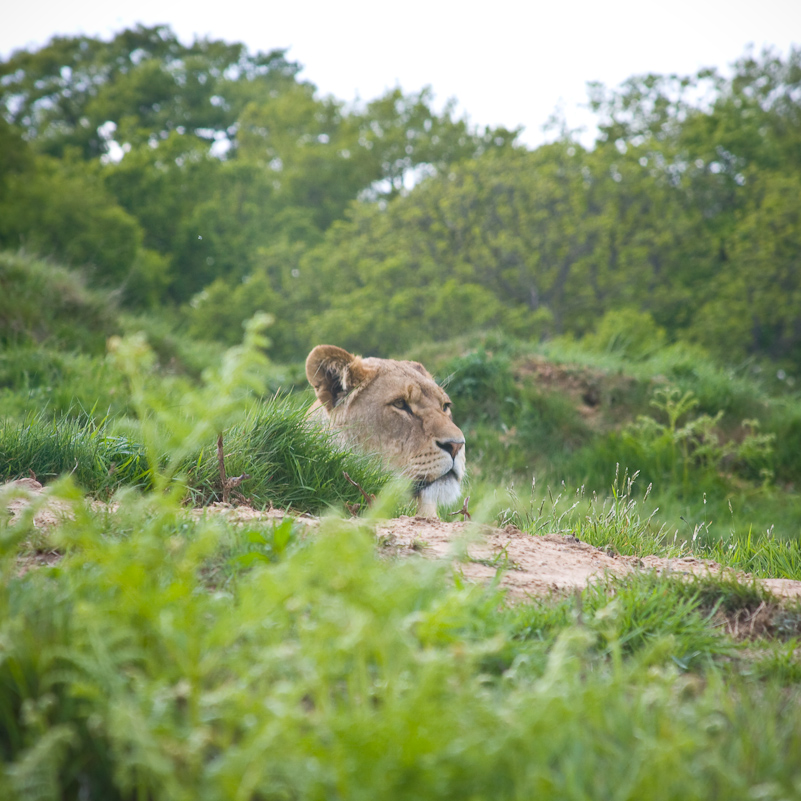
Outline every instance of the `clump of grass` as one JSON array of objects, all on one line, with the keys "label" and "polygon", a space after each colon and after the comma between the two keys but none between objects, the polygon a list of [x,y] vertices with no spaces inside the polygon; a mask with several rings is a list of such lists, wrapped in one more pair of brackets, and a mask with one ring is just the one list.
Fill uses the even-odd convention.
[{"label": "clump of grass", "polygon": [[801,662],[798,658],[798,650],[801,643],[797,637],[786,642],[772,642],[764,645],[758,654],[751,655],[737,666],[740,671],[748,674],[751,678],[772,680],[778,684],[786,686],[797,686],[801,680]]},{"label": "clump of grass", "polygon": [[595,653],[601,658],[639,653],[646,655],[655,644],[660,643],[660,659],[666,659],[685,670],[704,664],[711,665],[713,658],[731,653],[733,645],[724,635],[714,618],[725,592],[721,590],[719,599],[712,600],[718,584],[714,581],[685,581],[677,577],[663,578],[652,572],[644,572],[623,579],[617,578],[597,583],[572,597],[556,601],[547,601],[512,611],[511,633],[515,640],[552,640],[570,622],[578,623],[592,633]]},{"label": "clump of grass", "polygon": [[[346,502],[354,504],[362,500],[359,491],[344,477],[346,472],[369,493],[377,493],[390,477],[378,461],[338,449],[329,434],[308,424],[304,405],[274,398],[251,409],[243,421],[224,432],[227,476],[249,474],[239,488],[239,498],[261,508],[271,505],[303,512],[318,512],[332,506],[342,507]],[[40,414],[29,417],[21,424],[9,420],[0,422],[0,482],[33,475],[44,483],[69,474],[84,491],[104,498],[122,486],[149,488],[154,480],[143,444],[115,430],[114,419],[98,423],[70,418],[49,419]],[[197,506],[223,499],[215,442],[207,447],[188,457],[183,468],[177,471],[178,480],[186,483],[190,499]]]},{"label": "clump of grass", "polygon": [[772,529],[758,535],[750,528],[741,534],[733,532],[726,538],[705,538],[696,546],[695,551],[700,557],[712,559],[727,566],[750,573],[757,577],[776,578],[801,579],[801,545],[797,538],[784,538],[777,535]]},{"label": "clump of grass", "polygon": [[142,446],[126,436],[114,433],[107,420],[96,423],[72,418],[50,419],[41,414],[29,416],[22,424],[10,420],[0,421],[0,481],[7,481],[33,475],[44,483],[67,474],[72,475],[77,484],[87,491],[99,495],[106,495],[122,484],[146,488],[151,484],[151,470]]},{"label": "clump of grass", "polygon": [[[273,505],[305,512],[319,512],[331,506],[341,507],[346,503],[355,504],[362,500],[361,493],[344,477],[347,472],[367,493],[376,494],[386,483],[390,476],[377,460],[363,457],[337,447],[330,434],[310,424],[306,418],[307,406],[284,399],[274,398],[251,409],[244,420],[226,431],[224,437],[225,465],[228,476],[249,475],[238,491],[258,508]],[[216,445],[202,449],[191,461],[188,471],[188,480],[193,504],[202,505],[222,499]]]},{"label": "clump of grass", "polygon": [[[249,475],[242,487],[250,501],[261,507],[270,503],[303,511],[318,511],[328,506],[360,501],[360,491],[345,478],[345,471],[368,492],[375,493],[389,478],[377,462],[338,450],[329,435],[307,423],[305,406],[281,398],[259,403],[267,361],[262,351],[267,342],[260,333],[270,320],[262,315],[249,323],[244,344],[225,353],[218,368],[205,370],[200,386],[165,387],[155,371],[156,357],[142,335],[110,341],[113,365],[125,379],[134,419],[97,422],[67,418],[49,420],[39,413],[20,424],[7,421],[0,428],[0,477],[16,478],[34,473],[44,480],[69,473],[84,490],[103,494],[123,484],[151,487],[183,499],[189,491],[195,503],[208,503],[224,495],[216,445],[220,436],[227,449],[226,476]],[[114,433],[125,428],[125,436]]]}]

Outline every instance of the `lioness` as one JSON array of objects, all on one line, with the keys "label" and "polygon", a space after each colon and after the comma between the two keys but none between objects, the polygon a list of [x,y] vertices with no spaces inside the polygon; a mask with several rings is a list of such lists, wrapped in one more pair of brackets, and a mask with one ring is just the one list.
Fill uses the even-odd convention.
[{"label": "lioness", "polygon": [[362,451],[380,455],[388,466],[412,480],[420,516],[437,517],[437,505],[452,503],[458,499],[465,470],[465,438],[452,419],[450,399],[423,366],[417,362],[358,357],[336,346],[320,345],[311,350],[306,362],[306,375],[318,398],[310,415],[338,432],[343,443],[356,446]]}]

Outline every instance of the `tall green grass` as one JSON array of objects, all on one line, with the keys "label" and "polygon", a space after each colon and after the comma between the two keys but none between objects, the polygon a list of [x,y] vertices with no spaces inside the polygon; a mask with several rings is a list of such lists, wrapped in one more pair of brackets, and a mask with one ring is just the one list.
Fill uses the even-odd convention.
[{"label": "tall green grass", "polygon": [[[118,377],[131,417],[108,417],[96,422],[89,414],[78,420],[69,416],[52,418],[42,412],[28,416],[21,422],[8,419],[0,423],[0,479],[8,481],[33,474],[44,482],[69,473],[83,490],[105,497],[121,485],[168,491],[201,505],[222,498],[225,479],[243,475],[235,496],[261,507],[272,504],[301,511],[313,511],[363,501],[360,491],[347,480],[345,472],[368,493],[376,493],[386,482],[389,474],[376,462],[335,447],[331,435],[307,423],[305,402],[284,397],[262,398],[270,365],[263,352],[266,342],[260,332],[269,321],[265,318],[255,320],[247,330],[244,344],[225,353],[216,368],[205,370],[198,385],[164,382],[156,355],[142,335],[112,339],[109,366]],[[224,475],[220,470],[217,443],[223,437]]]},{"label": "tall green grass", "polygon": [[22,423],[8,420],[0,422],[0,481],[8,481],[32,475],[44,483],[65,475],[72,475],[80,487],[99,496],[106,496],[120,485],[147,487],[151,485],[151,471],[142,445],[122,434],[115,433],[108,422],[95,423],[68,418],[53,420],[40,415],[27,417]]},{"label": "tall green grass", "polygon": [[[224,447],[227,475],[234,476],[245,474],[249,476],[239,487],[239,493],[260,509],[270,504],[283,508],[307,512],[320,512],[329,507],[364,502],[361,494],[345,477],[345,472],[369,494],[375,494],[387,483],[389,475],[378,461],[339,449],[330,434],[310,424],[306,416],[309,404],[274,398],[251,408],[244,420],[224,432]],[[192,501],[199,505],[222,499],[216,443],[202,449],[197,456],[187,461],[188,480]]]},{"label": "tall green grass", "polygon": [[[248,474],[232,497],[260,508],[272,505],[301,512],[320,512],[331,506],[343,507],[345,503],[357,504],[364,500],[359,492],[345,477],[346,472],[367,492],[375,495],[388,480],[388,473],[377,461],[338,449],[329,434],[307,423],[306,404],[274,398],[252,406],[242,421],[223,432],[226,478]],[[69,474],[84,491],[105,499],[124,485],[144,489],[153,487],[154,474],[144,445],[127,432],[131,428],[112,418],[98,423],[70,418],[52,419],[37,414],[20,423],[6,420],[0,423],[0,482],[33,475],[44,483]],[[205,505],[223,498],[216,439],[183,457],[183,463],[172,468],[185,495],[194,505]],[[157,461],[167,467],[169,454],[161,453]]]},{"label": "tall green grass", "polygon": [[[504,494],[483,482],[469,488],[477,508],[493,508],[500,526],[511,523],[534,535],[553,534],[575,537],[594,546],[627,556],[654,555],[669,558],[688,556],[715,561],[725,567],[750,573],[757,577],[801,580],[801,502],[792,496],[761,499],[765,505],[736,509],[726,501],[711,502],[703,495],[691,506],[668,492],[658,492],[651,485],[643,492],[638,474],[631,476],[619,466],[606,494],[566,485],[543,486],[537,482],[521,491],[512,486]],[[755,529],[754,519],[778,520],[785,525],[770,524],[764,529]]]}]

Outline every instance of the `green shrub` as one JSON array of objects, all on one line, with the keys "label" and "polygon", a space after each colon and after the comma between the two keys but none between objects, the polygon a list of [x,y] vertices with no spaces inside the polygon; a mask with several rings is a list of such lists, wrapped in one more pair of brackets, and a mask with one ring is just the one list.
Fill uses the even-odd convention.
[{"label": "green shrub", "polygon": [[771,409],[765,427],[769,431],[775,434],[774,451],[774,460],[776,479],[801,487],[801,405],[796,401],[777,404]]},{"label": "green shrub", "polygon": [[593,333],[585,335],[580,343],[589,350],[604,353],[616,353],[625,358],[641,360],[654,353],[664,346],[666,337],[665,331],[657,325],[650,314],[632,309],[614,309],[606,312],[598,322]]},{"label": "green shrub", "polygon": [[673,484],[680,484],[685,492],[691,488],[691,474],[698,470],[708,473],[716,473],[725,469],[736,469],[747,475],[768,478],[772,474],[769,467],[775,434],[759,434],[759,420],[743,420],[744,435],[739,442],[724,437],[717,429],[724,412],[720,411],[713,417],[706,414],[690,416],[699,404],[691,392],[682,393],[679,389],[669,387],[656,390],[652,404],[667,421],[663,423],[655,417],[642,416],[623,430],[621,441],[623,447],[633,453],[633,462],[642,465],[653,476],[669,476]]},{"label": "green shrub", "polygon": [[444,383],[453,401],[456,419],[466,436],[470,450],[481,463],[480,470],[486,471],[488,467],[505,475],[527,472],[550,461],[563,461],[565,453],[573,452],[589,440],[590,433],[572,401],[556,392],[542,392],[535,386],[515,378],[509,357],[504,354],[491,354],[484,350],[477,350],[446,362],[444,370],[448,376]]},{"label": "green shrub", "polygon": [[443,384],[450,396],[459,421],[467,423],[488,420],[496,424],[504,423],[508,425],[513,423],[520,393],[507,358],[501,355],[492,355],[484,350],[476,350],[448,361],[442,368]]},{"label": "green shrub", "polygon": [[541,462],[546,461],[557,463],[563,460],[565,456],[577,450],[591,439],[591,432],[578,411],[574,402],[560,393],[554,392],[538,393],[534,391],[528,393],[521,404],[517,424],[517,443],[530,459],[534,458]]}]

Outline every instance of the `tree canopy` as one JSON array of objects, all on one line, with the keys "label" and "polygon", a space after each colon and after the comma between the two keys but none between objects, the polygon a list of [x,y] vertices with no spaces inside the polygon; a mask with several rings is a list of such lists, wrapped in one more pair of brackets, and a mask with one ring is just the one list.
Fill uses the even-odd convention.
[{"label": "tree canopy", "polygon": [[202,39],[185,46],[168,27],[139,27],[105,41],[89,37],[58,37],[37,51],[18,51],[0,66],[0,247],[31,249],[84,269],[97,286],[121,288],[124,305],[169,309],[200,338],[237,341],[243,320],[261,308],[277,318],[271,333],[276,358],[296,359],[323,338],[366,353],[392,354],[424,339],[442,339],[496,326],[516,336],[586,335],[611,311],[646,313],[669,339],[690,339],[733,360],[754,354],[801,365],[801,51],[746,53],[726,75],[708,69],[691,76],[635,75],[618,88],[590,85],[590,104],[598,116],[599,136],[589,149],[567,134],[532,151],[516,144],[517,131],[476,127],[456,116],[452,101],[438,110],[431,89],[407,95],[399,88],[357,107],[320,94],[281,50],[251,54],[244,45]]}]

